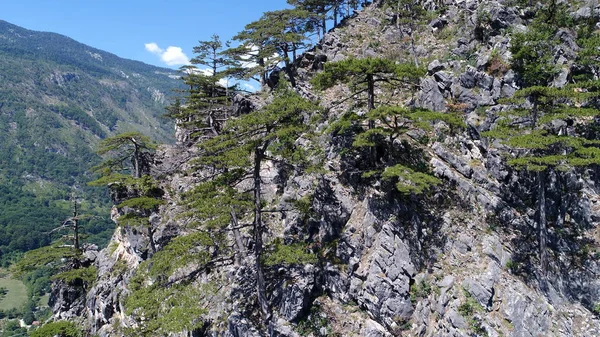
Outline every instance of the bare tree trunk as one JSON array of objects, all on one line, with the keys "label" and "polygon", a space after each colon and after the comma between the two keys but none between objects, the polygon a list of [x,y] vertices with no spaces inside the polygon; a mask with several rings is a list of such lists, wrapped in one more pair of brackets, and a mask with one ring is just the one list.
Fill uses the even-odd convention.
[{"label": "bare tree trunk", "polygon": [[137,145],[134,140],[134,152],[133,156],[134,176],[136,178],[141,178],[140,163],[140,153],[138,145]]},{"label": "bare tree trunk", "polygon": [[560,204],[559,208],[556,222],[556,226],[559,228],[563,227],[565,222],[567,207],[569,200],[568,194],[566,193],[567,185],[566,178],[560,172],[556,172],[558,190],[560,191],[559,198],[560,196]]},{"label": "bare tree trunk", "polygon": [[352,0],[347,0],[346,3],[346,17],[350,17],[351,13],[350,12],[350,1]]},{"label": "bare tree trunk", "polygon": [[77,203],[74,199],[73,221],[74,239],[74,247],[77,252],[81,251],[80,250],[79,229],[78,212]]},{"label": "bare tree trunk", "polygon": [[338,5],[335,5],[333,9],[334,26],[335,27],[339,26],[338,25]]},{"label": "bare tree trunk", "polygon": [[153,236],[155,231],[153,230],[152,225],[149,220],[148,223],[148,231],[150,250],[150,257],[153,256],[156,252],[156,244]]},{"label": "bare tree trunk", "polygon": [[290,83],[294,89],[296,86],[296,81],[294,76],[293,71],[291,68],[291,65],[287,56],[284,62],[285,64],[285,71],[288,76],[290,80]]},{"label": "bare tree trunk", "polygon": [[235,262],[238,266],[241,262],[240,256],[246,256],[246,252],[239,229],[239,225],[238,221],[237,216],[233,207],[232,205],[231,210],[232,222],[233,228],[233,232],[235,243],[236,249],[237,251],[235,255]]},{"label": "bare tree trunk", "polygon": [[[368,91],[368,111],[375,109],[374,79],[373,75],[368,75],[367,77]],[[375,147],[371,146],[369,150],[371,159],[371,163],[374,165],[376,162],[376,158]],[[375,124],[373,120],[369,120],[368,123],[368,128],[372,130],[375,126]]]},{"label": "bare tree trunk", "polygon": [[538,209],[539,217],[538,221],[539,239],[539,245],[540,263],[543,280],[544,283],[546,281],[548,264],[547,247],[547,238],[546,215],[545,209],[546,205],[545,188],[545,179],[546,171],[544,170],[538,172]]},{"label": "bare tree trunk", "polygon": [[254,179],[254,211],[255,213],[253,226],[254,236],[254,253],[256,261],[255,263],[257,278],[257,296],[262,318],[265,324],[267,324],[271,315],[269,306],[266,295],[266,287],[262,263],[261,261],[263,249],[262,233],[263,234],[261,195],[261,182],[260,169],[261,163],[264,157],[264,150],[257,148],[255,151],[253,181]]},{"label": "bare tree trunk", "polygon": [[266,79],[267,77],[267,73],[265,67],[265,60],[261,58],[259,58],[258,61],[259,66],[262,68],[260,75],[260,80],[261,88],[263,88],[267,83]]},{"label": "bare tree trunk", "polygon": [[397,11],[396,24],[396,28],[399,29],[400,27],[400,12],[401,2],[402,1],[398,0],[397,5]]},{"label": "bare tree trunk", "polygon": [[419,67],[419,62],[416,51],[414,35],[414,25],[411,24],[410,31],[411,49],[412,54],[414,59],[414,62],[416,67]]},{"label": "bare tree trunk", "polygon": [[536,95],[532,96],[533,102],[532,113],[532,117],[531,126],[532,130],[535,129],[538,117],[538,99]]}]

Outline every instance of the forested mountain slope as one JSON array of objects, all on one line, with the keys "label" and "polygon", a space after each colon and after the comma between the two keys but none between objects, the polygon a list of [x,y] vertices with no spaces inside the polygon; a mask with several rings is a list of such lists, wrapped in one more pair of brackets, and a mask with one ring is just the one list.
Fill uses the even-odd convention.
[{"label": "forested mountain slope", "polygon": [[[71,194],[83,200],[87,212],[98,214],[106,212],[107,202],[106,192],[89,188],[85,184],[91,177],[87,170],[99,161],[94,148],[98,141],[115,133],[133,130],[143,131],[158,141],[169,142],[172,138],[172,123],[159,117],[165,113],[164,108],[173,89],[180,85],[176,71],[147,65],[140,62],[122,59],[112,54],[90,47],[58,34],[31,31],[0,20],[0,255],[16,251],[24,251],[48,244],[51,237],[42,233],[61,223],[71,212]],[[87,226],[91,234],[99,234],[106,239],[106,230],[112,226],[105,220],[95,220]]]},{"label": "forested mountain slope", "polygon": [[[112,215],[118,227],[107,250],[87,254],[87,262],[97,268],[96,282],[88,289],[69,283],[55,284],[51,302],[55,320],[71,320],[102,336],[600,336],[599,189],[600,137],[598,133],[600,47],[597,2],[517,1],[417,1],[378,0],[343,19],[311,50],[293,59],[292,50],[310,35],[322,33],[326,17],[340,14],[340,1],[289,1],[297,12],[275,11],[248,25],[238,36],[266,60],[276,52],[291,55],[281,73],[258,57],[256,70],[274,89],[243,97],[223,98],[215,105],[214,79],[188,77],[191,88],[182,105],[171,110],[178,119],[178,143],[160,148],[145,182],[156,189],[150,194],[135,184],[112,185],[115,207]],[[305,22],[310,29],[303,31],[289,22]]]}]

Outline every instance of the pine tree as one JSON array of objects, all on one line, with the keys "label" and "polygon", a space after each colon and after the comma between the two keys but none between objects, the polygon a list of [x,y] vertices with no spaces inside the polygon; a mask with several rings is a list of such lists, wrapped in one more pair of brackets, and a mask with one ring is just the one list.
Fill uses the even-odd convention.
[{"label": "pine tree", "polygon": [[304,120],[302,112],[316,111],[316,107],[289,89],[281,89],[271,103],[262,109],[231,121],[227,126],[228,132],[200,144],[200,148],[203,154],[200,158],[201,165],[226,172],[234,170],[239,170],[251,178],[253,183],[252,194],[252,209],[253,219],[252,226],[254,246],[253,254],[256,261],[257,283],[257,292],[259,305],[263,320],[267,321],[270,317],[270,310],[266,295],[264,274],[262,265],[264,224],[262,219],[263,209],[261,166],[267,160],[275,160],[279,162],[286,162],[303,159],[302,149],[295,147],[295,141],[306,129],[307,125]]},{"label": "pine tree", "polygon": [[415,38],[417,27],[423,24],[426,19],[427,11],[423,8],[423,4],[421,0],[387,0],[386,3],[396,14],[396,27],[399,28],[402,26],[408,28],[408,37],[410,38],[411,46],[411,52],[415,66],[419,66],[418,56],[416,55]]},{"label": "pine tree", "polygon": [[[537,222],[539,246],[539,257],[542,276],[542,285],[545,286],[548,267],[546,197],[548,174],[553,173],[560,177],[563,172],[572,171],[576,168],[600,163],[599,141],[585,137],[585,132],[576,132],[567,122],[576,124],[579,130],[589,129],[591,116],[595,116],[600,112],[592,106],[586,106],[590,100],[598,95],[593,88],[574,90],[574,87],[557,88],[549,87],[556,73],[553,58],[554,33],[560,26],[570,24],[562,6],[552,1],[545,9],[540,11],[527,32],[515,34],[511,48],[513,55],[512,66],[518,73],[524,86],[506,102],[516,104],[516,108],[506,113],[495,129],[484,134],[489,137],[498,139],[513,152],[514,157],[508,160],[507,164],[519,170],[524,170],[535,173],[537,182]],[[566,206],[562,205],[557,222],[562,225]],[[551,124],[561,120],[565,126],[556,130]]]},{"label": "pine tree", "polygon": [[13,268],[16,275],[21,276],[40,268],[51,268],[53,272],[52,280],[65,282],[68,284],[85,288],[90,285],[96,279],[96,267],[83,264],[83,246],[82,239],[86,238],[82,231],[81,222],[91,218],[91,216],[86,214],[80,214],[79,205],[77,201],[73,198],[73,216],[65,219],[61,225],[46,233],[49,235],[59,232],[67,232],[49,246],[43,247],[27,252],[22,259],[17,262]]},{"label": "pine tree", "polygon": [[223,43],[216,33],[207,41],[200,41],[194,49],[195,57],[191,60],[191,64],[203,66],[208,68],[200,68],[188,65],[181,68],[182,78],[189,89],[182,91],[183,96],[175,99],[171,106],[167,108],[167,116],[176,119],[179,126],[188,130],[193,138],[212,136],[218,134],[221,126],[227,117],[228,107],[231,96],[237,89],[236,85],[229,86],[229,78],[241,78],[243,71],[241,65],[228,52],[229,42]]},{"label": "pine tree", "polygon": [[108,157],[102,163],[93,169],[105,178],[118,173],[128,173],[135,178],[140,178],[149,171],[150,157],[156,146],[148,137],[138,132],[127,132],[102,140],[98,146],[97,153]]},{"label": "pine tree", "polygon": [[[366,102],[366,113],[359,115],[354,109],[332,126],[333,131],[339,131],[358,125],[357,135],[354,136],[353,147],[358,148],[368,148],[372,170],[365,172],[362,177],[369,177],[380,173],[383,179],[397,179],[396,186],[399,192],[420,194],[430,187],[441,183],[438,179],[425,172],[414,169],[418,167],[423,170],[422,164],[409,166],[395,159],[393,142],[410,131],[428,129],[431,121],[443,121],[452,126],[462,126],[462,121],[456,115],[439,113],[417,108],[413,105],[414,96],[420,77],[425,74],[425,70],[410,64],[397,64],[391,60],[367,58],[365,59],[352,59],[331,63],[326,63],[323,71],[313,78],[312,85],[318,89],[326,89],[338,83],[348,84],[352,91],[343,101],[353,98],[360,103]],[[386,96],[401,94],[396,91],[402,91],[410,97],[408,106],[392,106],[378,103],[377,91]],[[379,167],[377,147],[383,144],[387,149],[386,162],[383,168]],[[405,148],[418,146],[419,141],[408,137],[403,137]]]},{"label": "pine tree", "polygon": [[[267,298],[264,272],[263,239],[265,227],[262,217],[266,207],[262,191],[262,179],[261,168],[266,161],[270,160],[300,169],[306,165],[305,150],[295,145],[297,138],[309,129],[303,113],[317,110],[315,106],[289,89],[279,88],[271,102],[262,109],[228,120],[225,125],[222,133],[199,143],[200,155],[194,165],[204,181],[182,196],[181,202],[189,210],[183,214],[191,233],[175,239],[141,266],[132,284],[132,294],[126,300],[127,311],[138,317],[147,317],[136,333],[142,334],[177,332],[185,329],[191,331],[202,326],[202,320],[198,319],[209,308],[212,291],[209,285],[200,289],[194,284],[195,276],[210,268],[232,263],[239,263],[247,254],[239,229],[247,227],[252,229],[253,249],[251,253],[255,261],[257,300],[262,318],[267,324],[271,314]],[[196,266],[185,275],[173,279],[173,273],[184,266]],[[234,243],[230,244],[226,233],[233,233]],[[240,187],[250,184],[252,189]],[[246,221],[253,219],[248,223],[242,223],[239,219]],[[164,304],[173,304],[172,308]]]},{"label": "pine tree", "polygon": [[258,20],[246,25],[244,30],[236,35],[233,39],[241,42],[241,46],[230,50],[230,53],[238,55],[238,59],[247,58],[245,62],[255,62],[257,65],[251,75],[258,74],[261,86],[264,86],[267,82],[268,73],[275,68],[280,61],[285,62],[285,69],[292,86],[296,85],[291,62],[295,57],[297,50],[303,47],[306,40],[305,32],[310,14],[306,11],[297,9],[285,9],[283,10],[265,12],[262,17]]},{"label": "pine tree", "polygon": [[328,18],[328,13],[333,7],[336,0],[288,0],[288,4],[312,14],[314,15],[312,17],[319,21],[318,28],[322,33],[323,37],[327,32],[327,26],[326,22]]}]

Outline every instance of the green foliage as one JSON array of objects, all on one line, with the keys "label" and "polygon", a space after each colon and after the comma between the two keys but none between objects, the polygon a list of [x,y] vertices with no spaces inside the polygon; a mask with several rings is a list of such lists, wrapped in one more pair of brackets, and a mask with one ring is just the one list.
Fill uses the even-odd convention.
[{"label": "green foliage", "polygon": [[207,233],[198,232],[175,238],[163,249],[144,262],[137,268],[135,277],[131,278],[131,293],[125,300],[126,313],[139,320],[139,327],[130,332],[135,335],[146,336],[158,333],[164,334],[202,327],[203,323],[201,316],[206,313],[210,303],[208,301],[216,291],[211,284],[199,285],[190,283],[191,279],[182,277],[179,283],[169,282],[169,278],[177,270],[184,267],[195,266],[200,270],[211,260],[209,249],[214,243]]},{"label": "green foliage", "polygon": [[129,199],[123,202],[118,205],[119,208],[128,207],[136,209],[147,210],[155,210],[159,206],[165,203],[164,201],[151,197],[145,196],[137,197]]},{"label": "green foliage", "polygon": [[59,273],[52,276],[51,280],[59,280],[71,284],[82,282],[85,288],[89,288],[97,278],[97,268],[94,266],[87,267],[67,270]]},{"label": "green foliage", "polygon": [[[5,323],[3,327],[2,334],[1,332],[0,337],[11,337],[18,336],[16,337],[25,336],[27,333],[27,329],[25,328],[20,327],[20,322],[17,320],[10,320]],[[10,316],[12,315],[7,315]]]},{"label": "green foliage", "polygon": [[360,59],[350,58],[345,60],[336,62],[329,62],[324,64],[324,70],[316,75],[310,82],[316,90],[323,90],[331,87],[338,83],[348,83],[352,85],[366,84],[369,77],[377,76],[379,81],[410,82],[414,82],[426,74],[426,70],[409,64],[397,64],[392,60],[380,58],[368,58]]},{"label": "green foliage", "polygon": [[153,285],[143,288],[134,288],[132,294],[125,299],[126,314],[138,320],[138,326],[128,331],[127,336],[147,336],[166,335],[174,332],[189,331],[200,328],[205,324],[201,316],[209,312],[207,299],[215,291],[209,286],[202,286],[186,284],[178,284],[167,287]]},{"label": "green foliage", "polygon": [[104,161],[99,165],[93,168],[96,173],[100,173],[103,176],[109,176],[115,173],[127,173],[136,178],[140,178],[148,169],[149,155],[158,147],[148,137],[138,132],[126,132],[112,137],[106,138],[98,144],[97,153],[106,157]]},{"label": "green foliage", "polygon": [[473,316],[477,313],[484,312],[484,309],[470,293],[464,288],[465,301],[458,307],[458,311],[467,321],[471,330],[479,336],[488,336],[487,331],[481,326],[481,322]]},{"label": "green foliage", "polygon": [[600,303],[597,302],[594,306],[593,305],[592,311],[596,316],[600,316]]},{"label": "green foliage", "polygon": [[228,122],[223,133],[198,144],[203,154],[200,160],[201,164],[219,169],[247,169],[250,165],[250,155],[254,153],[255,149],[267,145],[266,149],[275,157],[282,157],[295,162],[302,163],[306,158],[296,156],[299,149],[294,142],[308,129],[308,125],[304,122],[304,112],[319,111],[316,106],[290,89],[281,89],[275,93],[273,101],[261,109],[239,117]]},{"label": "green foliage", "polygon": [[521,77],[524,87],[535,86],[545,86],[553,81],[553,77],[557,74],[557,70],[554,64],[554,47],[560,42],[554,37],[559,28],[572,26],[573,22],[568,12],[568,7],[566,3],[559,4],[554,1],[549,1],[551,2],[537,11],[534,20],[528,27],[527,31],[513,34],[511,41],[510,51],[512,54],[511,68],[517,72]]},{"label": "green foliage", "polygon": [[412,303],[416,303],[419,299],[427,298],[431,293],[432,291],[432,287],[430,283],[426,280],[422,280],[421,282],[417,283],[416,282],[411,285],[409,290],[410,298]]},{"label": "green foliage", "polygon": [[180,236],[174,239],[163,249],[156,253],[151,260],[151,264],[148,268],[148,276],[153,279],[163,281],[175,271],[179,268],[187,266],[193,263],[203,266],[207,264],[211,259],[209,248],[216,244],[215,239],[211,237],[208,233],[202,232],[197,232],[188,235]]},{"label": "green foliage", "polygon": [[[314,304],[310,309],[310,311],[306,317],[298,322],[295,329],[298,334],[302,336],[331,336],[331,328],[329,325],[329,321],[328,317],[324,314],[321,308],[318,304]],[[326,333],[322,335],[321,330],[325,329]]]},{"label": "green foliage", "polygon": [[75,323],[66,321],[56,321],[54,322],[46,323],[41,327],[30,334],[31,337],[83,337],[84,333]]},{"label": "green foliage", "polygon": [[414,193],[415,194],[421,194],[433,186],[441,184],[441,180],[429,174],[415,171],[407,167],[400,164],[385,168],[381,178],[388,179],[397,179],[396,186],[399,192],[406,194]]},{"label": "green foliage", "polygon": [[190,192],[183,194],[183,199],[190,211],[186,214],[198,220],[189,223],[189,227],[198,227],[202,226],[207,229],[216,228],[221,228],[227,226],[231,221],[232,211],[236,214],[242,214],[248,212],[252,207],[252,202],[250,193],[241,192],[234,187],[237,182],[244,178],[245,172],[242,170],[232,170],[204,183],[197,185]]},{"label": "green foliage", "polygon": [[300,243],[286,245],[281,242],[281,240],[275,240],[272,249],[264,256],[264,264],[269,266],[278,265],[293,265],[314,264],[317,262],[317,258],[315,254],[308,252],[308,245]]},{"label": "green foliage", "polygon": [[324,90],[338,83],[347,83],[353,90],[350,98],[367,92],[368,109],[366,114],[360,115],[351,110],[331,125],[328,131],[340,133],[352,131],[355,133],[352,146],[356,148],[370,148],[372,166],[378,166],[374,157],[374,147],[384,145],[388,150],[385,167],[381,170],[370,169],[362,174],[362,178],[369,178],[377,175],[382,171],[383,179],[395,179],[397,189],[402,193],[408,194],[412,193],[419,194],[424,192],[430,187],[439,184],[440,180],[424,172],[422,167],[409,162],[399,163],[394,154],[394,141],[402,136],[406,144],[410,143],[417,148],[421,146],[421,139],[413,139],[405,136],[408,131],[432,131],[431,123],[438,121],[444,121],[451,129],[465,127],[461,117],[452,113],[441,113],[413,107],[395,106],[383,106],[375,107],[375,84],[381,83],[401,85],[413,93],[420,78],[426,73],[425,69],[409,64],[397,64],[393,61],[385,59],[368,58],[364,59],[349,59],[325,64],[324,71],[315,76],[311,82],[315,88]]},{"label": "green foliage", "polygon": [[67,259],[69,260],[79,258],[81,253],[75,252],[73,248],[62,246],[59,242],[51,246],[48,246],[27,252],[24,257],[13,266],[14,273],[18,276],[20,276],[27,272],[32,271],[38,268],[46,266],[57,268],[63,264],[63,259]]},{"label": "green foliage", "polygon": [[293,200],[291,202],[294,207],[301,215],[304,220],[307,220],[314,213],[312,209],[312,207],[314,199],[314,194],[308,194],[299,199]]}]

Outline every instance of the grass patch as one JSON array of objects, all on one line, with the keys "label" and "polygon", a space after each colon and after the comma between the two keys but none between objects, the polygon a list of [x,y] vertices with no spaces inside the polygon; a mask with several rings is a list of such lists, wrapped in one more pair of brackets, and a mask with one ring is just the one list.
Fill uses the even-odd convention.
[{"label": "grass patch", "polygon": [[48,307],[49,303],[49,301],[50,293],[47,293],[40,297],[39,304],[39,306],[43,308],[44,307]]},{"label": "grass patch", "polygon": [[14,308],[16,309],[20,309],[24,306],[27,301],[27,291],[25,285],[21,281],[9,278],[9,276],[5,275],[0,280],[0,288],[6,288],[6,294],[0,298],[0,310],[6,311]]}]

